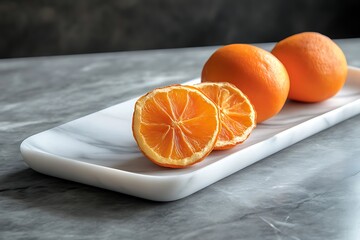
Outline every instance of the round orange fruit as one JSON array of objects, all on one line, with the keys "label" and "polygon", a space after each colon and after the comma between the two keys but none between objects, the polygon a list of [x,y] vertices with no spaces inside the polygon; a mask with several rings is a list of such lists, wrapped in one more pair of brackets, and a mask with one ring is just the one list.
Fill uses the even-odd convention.
[{"label": "round orange fruit", "polygon": [[215,102],[219,109],[220,117],[221,130],[215,145],[214,150],[222,150],[231,148],[240,143],[244,142],[249,136],[256,125],[256,113],[252,105],[246,96],[234,85],[226,82],[221,83],[201,83],[194,86],[201,90],[208,97]]},{"label": "round orange fruit", "polygon": [[276,44],[272,52],[284,65],[289,75],[290,83],[289,99],[306,102],[317,102],[325,100],[335,95],[343,86],[346,80],[347,74],[347,62],[344,53],[337,44],[328,37],[316,32],[305,32],[296,34],[284,39]]},{"label": "round orange fruit", "polygon": [[177,85],[170,86],[156,89],[139,98],[135,105],[133,116],[132,129],[134,137],[141,151],[153,162],[161,166],[173,168],[183,168],[194,164],[202,160],[213,150],[220,131],[220,118],[217,106],[203,93],[194,87]]},{"label": "round orange fruit", "polygon": [[245,94],[253,105],[256,111],[258,123],[265,121],[275,115],[281,110],[285,103],[288,95],[290,83],[286,69],[280,61],[269,52],[253,45],[245,44],[232,44],[220,48],[212,54],[203,67],[201,77],[201,82],[228,82],[233,84]]}]

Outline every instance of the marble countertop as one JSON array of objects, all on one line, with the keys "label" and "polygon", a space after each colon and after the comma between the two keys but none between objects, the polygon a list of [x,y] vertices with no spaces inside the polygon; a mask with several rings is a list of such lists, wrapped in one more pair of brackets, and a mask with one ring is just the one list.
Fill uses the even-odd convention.
[{"label": "marble countertop", "polygon": [[[24,163],[18,147],[24,138],[124,101],[159,86],[182,82],[199,77],[203,63],[217,47],[158,50],[67,56],[47,57],[0,60],[0,239],[186,239],[347,239],[358,240],[360,236],[360,115],[352,118],[283,150],[212,185],[184,199],[166,203],[155,202],[43,175],[28,168]],[[360,67],[360,39],[337,40],[346,54],[349,65]],[[273,44],[258,44],[265,49],[271,49]]]}]

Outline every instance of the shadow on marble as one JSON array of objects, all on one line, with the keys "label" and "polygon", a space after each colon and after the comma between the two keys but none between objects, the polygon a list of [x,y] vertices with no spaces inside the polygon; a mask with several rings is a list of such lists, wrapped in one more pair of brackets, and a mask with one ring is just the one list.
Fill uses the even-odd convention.
[{"label": "shadow on marble", "polygon": [[[186,198],[173,202],[163,203],[155,202],[43,175],[29,169],[24,169],[8,175],[0,180],[3,184],[2,198],[10,198],[12,205],[17,205],[13,212],[21,212],[24,208],[29,215],[21,216],[23,224],[37,216],[36,223],[46,223],[50,221],[53,227],[58,227],[78,236],[82,236],[82,229],[89,230],[105,239],[109,225],[114,234],[126,229],[133,239],[144,239],[144,236],[152,236],[156,239],[157,234],[164,234],[164,229],[172,229],[180,239],[218,239],[224,239],[224,235],[230,238],[245,239],[311,239],[316,236],[323,236],[317,239],[340,239],[347,234],[356,232],[357,211],[359,204],[359,190],[355,183],[360,181],[360,161],[358,161],[358,151],[350,152],[346,159],[343,152],[338,151],[339,145],[348,145],[348,141],[339,142],[328,138],[339,131],[344,131],[343,123],[281,151]],[[103,223],[106,227],[99,230],[93,227]],[[351,122],[360,119],[358,117],[346,121]],[[57,223],[58,219],[67,219]],[[318,156],[313,155],[314,150]]]},{"label": "shadow on marble", "polygon": [[[68,215],[73,217],[86,218],[90,218],[95,217],[101,219],[111,218],[113,216],[119,217],[122,213],[126,213],[125,216],[129,214],[138,214],[160,205],[166,205],[166,203],[155,202],[123,194],[81,184],[41,174],[36,172],[31,169],[25,169],[5,176],[1,180],[3,186],[0,190],[2,197],[9,198],[20,202],[26,208],[37,208],[55,214]],[[134,209],[130,206],[136,206]]]}]

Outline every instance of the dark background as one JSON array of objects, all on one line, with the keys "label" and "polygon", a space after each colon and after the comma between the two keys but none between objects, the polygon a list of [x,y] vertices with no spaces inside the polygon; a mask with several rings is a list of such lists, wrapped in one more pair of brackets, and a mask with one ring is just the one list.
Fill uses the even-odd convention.
[{"label": "dark background", "polygon": [[339,0],[238,0],[65,0],[0,0],[0,58],[4,58],[72,54],[132,50],[189,47],[213,45],[220,45],[237,42],[251,43],[264,42],[273,42],[295,33],[305,31],[315,31],[320,32],[332,38],[341,38],[360,37],[360,17],[359,12],[360,1]]}]

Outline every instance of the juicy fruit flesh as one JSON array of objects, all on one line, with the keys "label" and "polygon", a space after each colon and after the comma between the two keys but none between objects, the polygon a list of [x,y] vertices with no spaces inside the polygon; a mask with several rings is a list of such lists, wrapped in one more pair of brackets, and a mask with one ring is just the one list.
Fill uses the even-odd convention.
[{"label": "juicy fruit flesh", "polygon": [[[223,106],[229,104],[228,102],[224,102],[220,108],[221,120],[223,124],[222,125],[222,129],[219,136],[222,139],[232,139],[239,135],[243,135],[243,134],[247,129],[253,125],[253,123],[249,117],[248,118],[248,114],[251,110],[249,105],[244,104],[244,102],[240,103],[237,103],[231,106]],[[239,113],[237,109],[242,109],[243,113]]]},{"label": "juicy fruit flesh", "polygon": [[[191,156],[193,152],[202,151],[201,147],[209,140],[211,139],[213,134],[208,125],[208,110],[202,106],[196,104],[196,100],[188,95],[185,95],[180,92],[174,93],[175,92],[167,93],[162,93],[149,100],[148,104],[143,111],[148,112],[143,119],[143,124],[140,130],[150,147],[155,149],[164,157],[168,157],[176,159]],[[184,97],[187,101],[177,101]],[[169,94],[175,96],[172,101]]]},{"label": "juicy fruit flesh", "polygon": [[[219,118],[216,106],[198,90],[193,88],[187,88],[183,86],[163,89],[158,90],[156,93],[145,95],[136,105],[134,115],[134,121],[133,129],[135,138],[144,154],[156,163],[160,163],[160,165],[171,165],[179,167],[195,163],[203,158],[212,150],[219,132]],[[135,114],[140,114],[136,117]]]},{"label": "juicy fruit flesh", "polygon": [[249,135],[256,124],[255,123],[256,114],[252,106],[245,95],[233,85],[228,83],[203,83],[196,86],[201,90],[213,101],[217,104],[220,114],[221,128],[219,136],[214,149],[220,150],[230,148],[246,140]]}]

